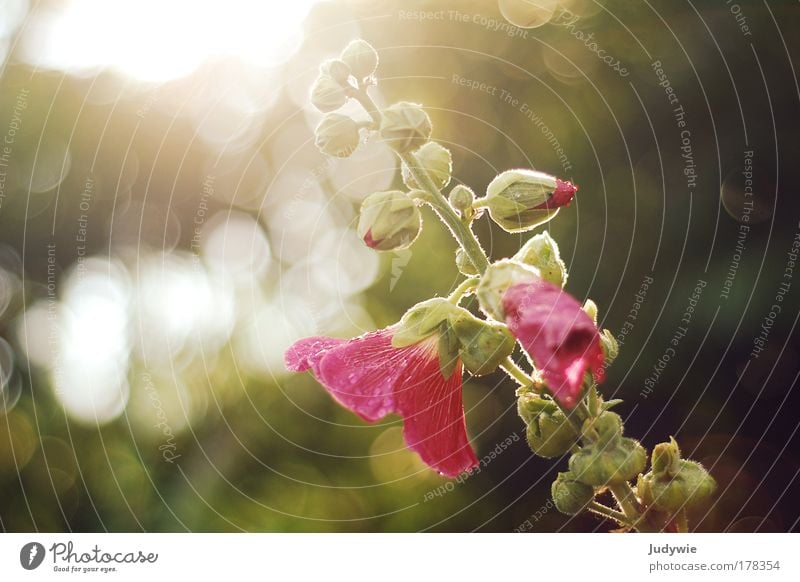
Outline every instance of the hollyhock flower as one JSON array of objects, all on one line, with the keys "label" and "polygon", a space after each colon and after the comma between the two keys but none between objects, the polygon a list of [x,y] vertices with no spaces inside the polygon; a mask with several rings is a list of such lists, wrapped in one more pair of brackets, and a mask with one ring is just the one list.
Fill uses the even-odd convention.
[{"label": "hollyhock flower", "polygon": [[531,357],[558,401],[566,407],[573,407],[580,397],[585,371],[591,370],[598,381],[602,381],[604,359],[599,332],[593,321],[583,310],[578,302],[558,286],[541,279],[534,279],[512,285],[503,294],[502,303],[507,326]]},{"label": "hollyhock flower", "polygon": [[450,478],[479,465],[467,438],[462,400],[462,364],[459,358],[453,367],[440,365],[439,334],[434,334],[404,347],[394,347],[391,340],[399,327],[394,326],[348,340],[325,337],[313,337],[298,341],[287,350],[284,360],[288,369],[299,372],[310,369],[318,380],[338,402],[367,421],[374,422],[391,413],[399,414],[404,419],[404,436],[408,447],[418,453],[424,462]]}]

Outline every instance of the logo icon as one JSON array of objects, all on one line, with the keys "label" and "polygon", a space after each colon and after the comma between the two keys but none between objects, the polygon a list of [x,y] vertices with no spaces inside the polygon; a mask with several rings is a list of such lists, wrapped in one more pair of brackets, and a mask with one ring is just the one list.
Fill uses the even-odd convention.
[{"label": "logo icon", "polygon": [[43,545],[37,542],[29,542],[23,546],[20,552],[20,562],[23,568],[27,570],[33,570],[40,566],[45,557],[45,549]]}]

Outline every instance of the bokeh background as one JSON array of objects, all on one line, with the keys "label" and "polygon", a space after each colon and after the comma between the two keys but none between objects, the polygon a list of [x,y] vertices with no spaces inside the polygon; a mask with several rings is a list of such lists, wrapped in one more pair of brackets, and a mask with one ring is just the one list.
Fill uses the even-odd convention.
[{"label": "bokeh background", "polygon": [[[570,269],[569,292],[598,302],[602,324],[625,342],[602,390],[622,399],[627,431],[649,447],[675,434],[687,454],[704,462],[721,485],[717,501],[694,516],[700,531],[790,531],[798,528],[799,273],[790,253],[800,231],[798,156],[797,2],[540,0],[522,23],[513,1],[427,1],[1,0],[0,17],[0,528],[4,531],[606,531],[611,525],[592,517],[567,518],[551,507],[548,488],[562,463],[529,455],[515,407],[514,384],[498,375],[465,382],[467,425],[480,458],[510,441],[479,473],[457,483],[438,477],[403,447],[397,418],[369,426],[333,402],[311,376],[285,373],[281,353],[293,340],[316,333],[346,337],[393,323],[414,303],[453,288],[460,280],[452,261],[455,244],[428,212],[423,236],[410,250],[380,256],[363,246],[353,231],[358,204],[367,194],[402,184],[395,159],[383,144],[370,138],[347,160],[328,160],[313,147],[313,129],[321,116],[309,104],[309,89],[322,59],[335,57],[352,38],[364,37],[380,51],[379,84],[372,94],[382,105],[403,99],[424,103],[434,122],[434,137],[454,152],[454,180],[481,192],[498,171],[531,166],[577,182],[578,199],[548,225]],[[476,227],[493,258],[511,255],[525,238],[504,233],[483,218]],[[672,354],[666,352],[680,327],[686,328]]]}]

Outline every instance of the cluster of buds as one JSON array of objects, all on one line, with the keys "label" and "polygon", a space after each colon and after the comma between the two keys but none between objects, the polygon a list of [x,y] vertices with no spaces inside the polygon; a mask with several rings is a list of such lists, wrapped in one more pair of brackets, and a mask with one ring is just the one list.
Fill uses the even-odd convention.
[{"label": "cluster of buds", "polygon": [[[529,237],[515,255],[490,262],[472,231],[472,223],[485,213],[505,232],[521,233],[545,224],[572,201],[578,188],[570,182],[531,169],[511,169],[496,176],[479,199],[468,186],[453,183],[453,156],[447,148],[431,139],[433,125],[421,105],[403,101],[378,111],[366,89],[376,83],[377,51],[360,39],[349,44],[338,59],[326,62],[312,90],[312,103],[326,115],[317,129],[316,144],[326,155],[348,156],[358,144],[361,130],[374,131],[399,155],[403,189],[371,193],[362,203],[356,231],[367,246],[380,252],[407,248],[415,242],[422,228],[421,206],[429,204],[460,244],[454,261],[466,280],[447,298],[433,298],[411,307],[397,324],[348,340],[325,337],[306,338],[294,344],[286,353],[287,368],[296,371],[310,370],[335,399],[370,423],[394,412],[403,418],[406,444],[439,473],[452,477],[477,466],[477,458],[467,436],[461,396],[463,373],[480,376],[502,369],[518,382],[518,411],[526,426],[526,437],[532,452],[544,458],[569,457],[566,471],[559,473],[551,489],[555,506],[566,515],[590,511],[617,521],[623,528],[647,531],[685,529],[685,510],[709,498],[717,485],[701,464],[682,459],[675,439],[654,447],[651,470],[646,473],[648,454],[640,442],[625,435],[622,417],[611,410],[620,400],[604,401],[598,389],[620,349],[611,331],[598,327],[598,307],[591,299],[582,304],[564,290],[569,276],[557,244],[546,231]],[[358,101],[373,120],[365,124],[335,112],[351,98]],[[462,297],[474,292],[481,313],[477,315],[459,306]],[[533,371],[525,372],[511,357],[518,344]],[[620,512],[599,503],[596,498],[609,490],[619,505]]]}]

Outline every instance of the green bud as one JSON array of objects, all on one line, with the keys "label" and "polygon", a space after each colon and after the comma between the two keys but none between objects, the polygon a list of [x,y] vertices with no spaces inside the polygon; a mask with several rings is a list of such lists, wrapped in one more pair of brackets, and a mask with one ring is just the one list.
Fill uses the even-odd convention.
[{"label": "green bud", "polygon": [[467,311],[463,310],[459,317],[451,318],[451,325],[459,341],[461,358],[465,368],[476,376],[486,375],[496,370],[501,363],[512,353],[515,346],[516,340],[504,325],[488,322],[477,318]]},{"label": "green bud", "polygon": [[713,495],[717,487],[716,482],[700,464],[689,460],[678,460],[670,474],[651,472],[639,478],[637,484],[637,494],[645,505],[664,512],[673,513],[685,508],[689,508],[706,500]]},{"label": "green bud", "polygon": [[523,392],[518,397],[517,407],[519,415],[528,426],[540,413],[544,413],[551,414],[558,410],[557,405],[551,400],[545,399],[532,392]]},{"label": "green bud", "polygon": [[459,308],[443,298],[434,298],[419,303],[408,310],[401,319],[397,329],[393,335],[392,346],[399,348],[414,344],[438,332],[442,326],[450,317],[453,312]]},{"label": "green bud", "polygon": [[482,277],[476,291],[481,309],[488,315],[499,321],[505,321],[505,315],[502,304],[502,299],[507,289],[513,285],[537,279],[539,275],[538,270],[534,267],[526,265],[510,259],[503,259],[490,265]]},{"label": "green bud", "polygon": [[570,203],[576,189],[570,182],[565,182],[544,173],[525,169],[506,171],[495,177],[487,188],[487,196],[478,202],[487,208],[492,219],[505,230],[512,233],[528,231],[552,219],[561,207]]},{"label": "green bud", "polygon": [[596,442],[583,447],[569,459],[569,465],[570,471],[583,482],[598,487],[607,485],[624,483],[634,478],[645,469],[647,462],[647,455],[645,450],[638,442],[633,439],[621,437],[606,443]]},{"label": "green bud", "polygon": [[657,444],[653,450],[651,458],[652,472],[669,476],[673,475],[678,470],[681,457],[680,449],[674,437],[670,437],[670,442]]},{"label": "green bud", "polygon": [[455,262],[460,273],[466,276],[471,277],[479,274],[477,269],[474,264],[464,251],[462,248],[458,248],[456,252]]},{"label": "green bud", "polygon": [[378,54],[370,44],[363,40],[358,39],[350,42],[341,54],[341,60],[348,65],[351,72],[358,80],[373,75],[376,70],[378,63]]},{"label": "green bud", "polygon": [[452,207],[463,215],[465,215],[472,210],[472,205],[475,199],[474,192],[469,187],[458,184],[449,192],[449,201]]},{"label": "green bud", "polygon": [[391,147],[400,153],[410,152],[420,147],[429,140],[432,130],[431,121],[424,109],[418,104],[407,102],[400,102],[390,106],[384,110],[380,128],[380,135]]},{"label": "green bud", "polygon": [[330,113],[325,116],[315,130],[315,144],[320,151],[327,155],[339,157],[349,157],[359,144],[360,138],[358,125],[352,118],[340,114]]},{"label": "green bud", "polygon": [[595,325],[597,325],[598,308],[595,302],[591,299],[587,299],[584,304],[582,308],[585,313],[590,317]]},{"label": "green bud", "polygon": [[555,410],[543,410],[532,417],[527,427],[526,435],[529,446],[534,453],[544,458],[560,457],[570,451],[577,442],[580,436],[564,413],[556,408]]},{"label": "green bud", "polygon": [[333,59],[324,62],[321,66],[321,72],[328,75],[339,84],[343,86],[347,84],[351,73],[350,68],[345,62],[337,59]]},{"label": "green bud", "polygon": [[317,109],[323,112],[331,112],[337,110],[345,104],[348,98],[345,88],[337,81],[328,74],[321,74],[317,79],[314,84],[311,91],[311,102]]},{"label": "green bud", "polygon": [[574,475],[569,472],[560,472],[551,487],[551,492],[555,507],[561,512],[568,515],[575,515],[582,512],[594,500],[595,494],[594,488],[580,481],[576,480]]},{"label": "green bud", "polygon": [[[558,245],[546,231],[530,238],[513,257],[517,262],[536,267],[539,271],[543,279],[561,287],[565,286],[567,279],[567,271],[564,263],[560,257]],[[596,320],[596,306],[594,318]]]},{"label": "green bud", "polygon": [[409,247],[415,240],[421,230],[421,214],[415,202],[404,193],[399,191],[377,192],[367,197],[362,203],[357,230],[360,238],[371,248],[381,251],[399,250]]},{"label": "green bud", "polygon": [[[428,142],[423,145],[416,151],[412,154],[418,163],[418,167],[426,170],[433,181],[437,188],[442,189],[448,184],[451,178],[452,166],[452,157],[450,151],[446,148],[435,142]],[[409,167],[403,162],[401,166],[401,170],[402,178],[406,186],[411,189],[417,189],[422,187],[417,184]]]},{"label": "green bud", "polygon": [[604,355],[605,365],[608,366],[612,364],[619,354],[619,345],[616,339],[610,330],[604,329],[600,335],[601,348],[602,348]]},{"label": "green bud", "polygon": [[583,430],[584,434],[595,438],[602,445],[608,444],[622,436],[623,432],[623,425],[621,417],[616,413],[608,411],[604,411],[598,417],[588,419],[584,421]]}]

